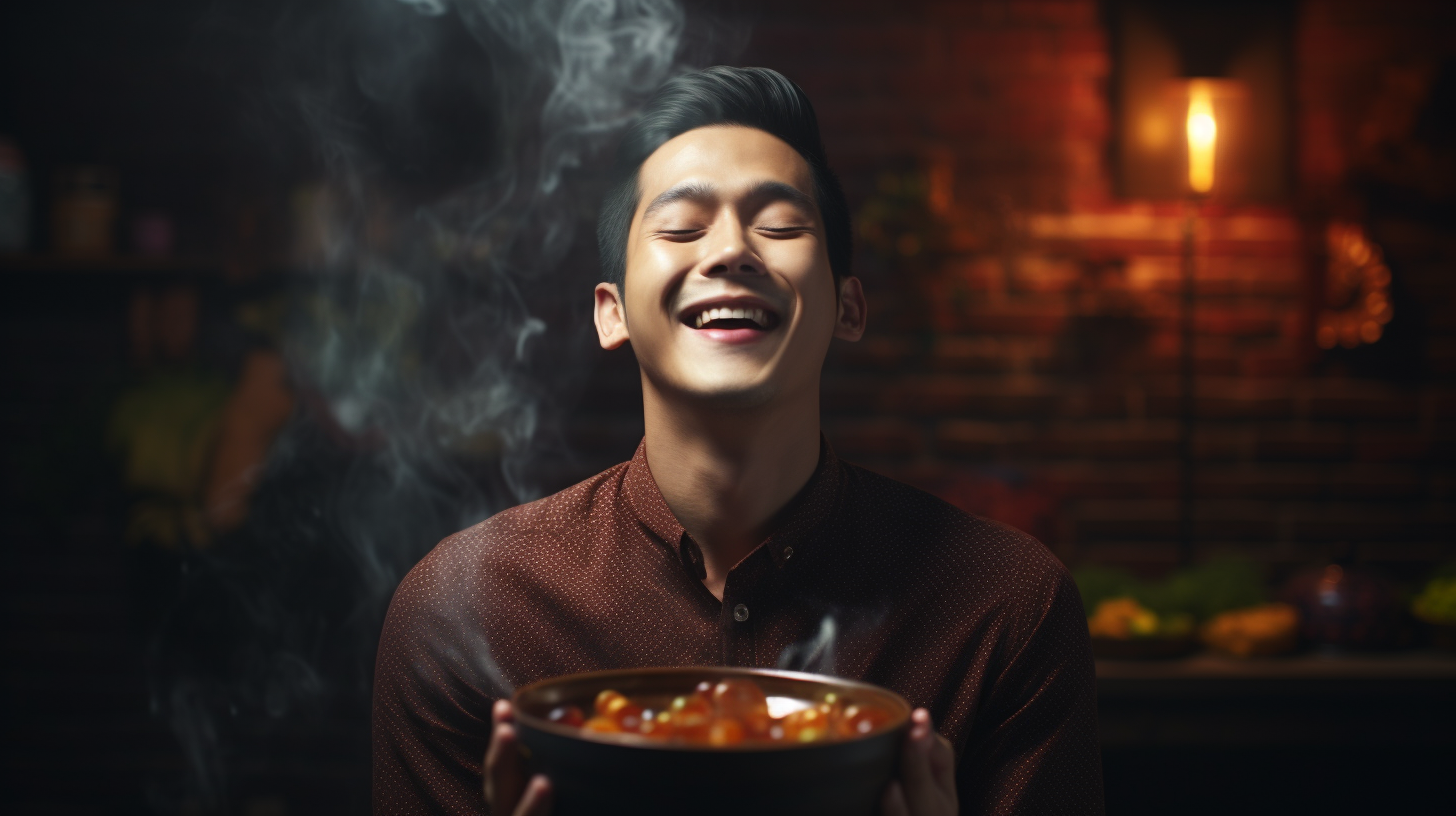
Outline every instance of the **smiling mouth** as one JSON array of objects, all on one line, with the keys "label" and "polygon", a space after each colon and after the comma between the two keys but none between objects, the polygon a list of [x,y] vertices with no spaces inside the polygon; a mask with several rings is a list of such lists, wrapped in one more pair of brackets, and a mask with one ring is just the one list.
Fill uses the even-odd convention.
[{"label": "smiling mouth", "polygon": [[691,328],[700,330],[709,329],[749,329],[769,332],[779,324],[779,317],[774,311],[756,307],[713,307],[685,315],[682,321]]}]

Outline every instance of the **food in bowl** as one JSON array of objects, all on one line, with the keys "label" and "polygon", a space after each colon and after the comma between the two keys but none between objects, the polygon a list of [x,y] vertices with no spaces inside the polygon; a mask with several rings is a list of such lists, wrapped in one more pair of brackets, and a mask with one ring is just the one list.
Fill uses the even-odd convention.
[{"label": "food in bowl", "polygon": [[725,677],[717,682],[702,680],[690,693],[669,697],[658,695],[630,698],[613,689],[604,689],[595,697],[590,718],[576,705],[557,706],[548,713],[548,721],[579,728],[583,736],[594,738],[632,737],[698,746],[803,744],[865,736],[892,723],[892,712],[868,702],[845,702],[835,691],[826,692],[814,701],[782,697],[771,698],[750,678]]},{"label": "food in bowl", "polygon": [[1188,614],[1161,615],[1142,606],[1136,599],[1129,597],[1118,597],[1101,601],[1088,621],[1090,634],[1094,637],[1121,639],[1140,638],[1186,638],[1193,632],[1193,618]]},{"label": "food in bowl", "polygon": [[1204,642],[1216,651],[1235,657],[1271,656],[1293,651],[1297,644],[1300,619],[1297,609],[1287,604],[1273,603],[1245,609],[1232,610],[1219,614],[1202,627],[1201,634]]},{"label": "food in bowl", "polygon": [[[528,773],[541,773],[551,780],[554,816],[625,814],[644,816],[691,813],[697,816],[873,816],[894,773],[912,709],[908,701],[889,689],[848,679],[786,671],[716,666],[611,670],[545,679],[517,690],[513,698],[517,728]],[[882,724],[874,714],[856,719],[850,706],[885,714]],[[586,724],[599,716],[597,699],[602,698],[604,717],[622,722]],[[728,682],[715,705],[713,694],[727,681],[745,681],[753,685]],[[654,730],[665,719],[669,730]],[[675,718],[672,703],[681,698]],[[845,737],[847,723],[856,734]],[[780,739],[774,726],[785,729]]]}]

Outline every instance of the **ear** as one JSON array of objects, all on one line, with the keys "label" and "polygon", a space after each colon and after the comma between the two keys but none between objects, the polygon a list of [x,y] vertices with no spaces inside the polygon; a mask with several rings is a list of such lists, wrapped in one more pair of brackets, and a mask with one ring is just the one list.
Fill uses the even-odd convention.
[{"label": "ear", "polygon": [[848,276],[839,287],[838,313],[833,337],[853,342],[859,340],[865,331],[867,320],[867,303],[858,277]]},{"label": "ear", "polygon": [[625,310],[616,284],[603,282],[598,284],[595,289],[594,321],[601,347],[608,350],[617,349],[630,340],[625,317]]}]

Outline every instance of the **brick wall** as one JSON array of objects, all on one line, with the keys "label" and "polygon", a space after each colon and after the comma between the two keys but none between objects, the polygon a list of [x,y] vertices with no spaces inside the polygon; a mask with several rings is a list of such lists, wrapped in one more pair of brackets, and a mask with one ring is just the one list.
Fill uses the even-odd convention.
[{"label": "brick wall", "polygon": [[[924,238],[924,252],[892,258],[866,245],[860,268],[871,294],[871,331],[862,343],[835,351],[825,379],[826,433],[845,457],[932,490],[966,508],[1030,529],[1069,562],[1093,559],[1159,570],[1177,559],[1179,458],[1178,283],[1183,214],[1179,204],[1118,200],[1113,193],[1107,89],[1112,58],[1098,5],[1090,0],[1002,0],[995,2],[860,4],[799,2],[762,9],[744,63],[777,67],[803,85],[815,101],[830,150],[856,207],[885,194],[885,171],[925,179],[923,207],[904,216]],[[1283,566],[1341,554],[1411,568],[1455,555],[1456,350],[1451,312],[1456,244],[1450,231],[1378,223],[1348,182],[1360,127],[1391,90],[1380,71],[1415,47],[1429,64],[1456,54],[1452,11],[1441,3],[1321,1],[1301,6],[1294,45],[1298,194],[1286,207],[1205,208],[1197,226],[1196,389],[1197,552],[1236,551]],[[1399,319],[1421,321],[1423,363],[1416,375],[1395,379],[1314,345],[1309,305],[1321,286],[1314,252],[1326,217],[1363,217],[1413,296]]]}]

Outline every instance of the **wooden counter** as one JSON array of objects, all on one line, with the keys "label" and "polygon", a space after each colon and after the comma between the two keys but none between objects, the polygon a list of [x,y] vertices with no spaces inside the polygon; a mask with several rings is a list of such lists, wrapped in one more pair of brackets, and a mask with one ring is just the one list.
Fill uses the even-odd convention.
[{"label": "wooden counter", "polygon": [[1287,657],[1241,660],[1210,655],[1159,661],[1097,661],[1100,725],[1104,747],[1330,745],[1456,745],[1456,654],[1433,651],[1367,655],[1306,654]]}]

